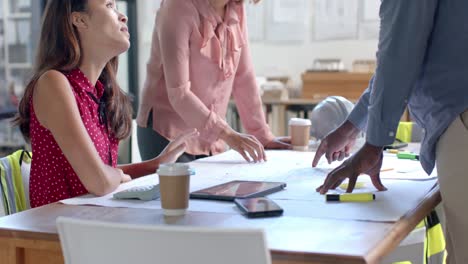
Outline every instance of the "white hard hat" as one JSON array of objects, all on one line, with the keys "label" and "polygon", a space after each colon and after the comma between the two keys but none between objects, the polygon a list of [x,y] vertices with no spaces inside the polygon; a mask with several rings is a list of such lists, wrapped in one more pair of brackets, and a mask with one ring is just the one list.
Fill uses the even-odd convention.
[{"label": "white hard hat", "polygon": [[310,132],[311,136],[317,139],[322,139],[344,122],[351,111],[354,107],[354,104],[345,98],[341,96],[330,96],[325,99],[318,104],[313,110],[310,117],[312,124]]}]

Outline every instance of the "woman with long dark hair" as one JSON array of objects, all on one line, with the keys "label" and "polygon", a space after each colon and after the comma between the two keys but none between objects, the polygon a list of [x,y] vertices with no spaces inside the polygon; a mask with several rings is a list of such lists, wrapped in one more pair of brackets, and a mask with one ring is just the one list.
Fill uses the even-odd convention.
[{"label": "woman with long dark hair", "polygon": [[19,108],[19,114],[16,121],[26,139],[31,141],[33,156],[30,178],[30,194],[31,208],[87,193],[98,195],[104,195],[116,189],[120,183],[155,172],[161,162],[173,162],[185,149],[185,139],[194,135],[196,131],[187,132],[170,144],[158,157],[141,163],[117,166],[118,142],[129,135],[131,130],[131,105],[128,97],[120,88],[116,80],[116,73],[118,66],[118,56],[130,47],[127,17],[118,11],[114,0],[50,0],[47,5],[43,22],[34,74],[26,89]]}]

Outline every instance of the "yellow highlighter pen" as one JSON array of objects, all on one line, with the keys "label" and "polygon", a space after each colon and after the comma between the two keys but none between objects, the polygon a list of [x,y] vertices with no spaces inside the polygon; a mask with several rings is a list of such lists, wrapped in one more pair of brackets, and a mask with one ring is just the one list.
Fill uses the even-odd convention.
[{"label": "yellow highlighter pen", "polygon": [[369,202],[375,200],[375,194],[371,193],[346,193],[342,194],[326,194],[326,201],[329,202]]}]

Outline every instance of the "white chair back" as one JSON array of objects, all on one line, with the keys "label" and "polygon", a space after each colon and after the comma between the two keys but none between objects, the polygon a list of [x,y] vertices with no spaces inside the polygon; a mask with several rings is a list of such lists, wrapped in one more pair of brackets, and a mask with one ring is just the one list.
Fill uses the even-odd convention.
[{"label": "white chair back", "polygon": [[102,222],[59,217],[57,221],[58,231],[66,264],[86,264],[90,263],[111,264],[144,264],[148,263],[175,264],[196,264],[200,263],[207,264],[271,264],[270,254],[267,248],[263,231],[259,229],[229,229],[181,226],[158,226],[136,225]]},{"label": "white chair back", "polygon": [[20,150],[0,159],[0,176],[1,180],[0,185],[0,217],[3,216],[16,213],[30,208],[29,191],[29,183],[31,164],[31,155],[28,151],[20,149]]}]

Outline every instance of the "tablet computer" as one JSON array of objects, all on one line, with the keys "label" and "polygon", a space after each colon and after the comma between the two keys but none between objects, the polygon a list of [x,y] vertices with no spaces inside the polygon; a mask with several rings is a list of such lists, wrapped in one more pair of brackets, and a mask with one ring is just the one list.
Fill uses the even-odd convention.
[{"label": "tablet computer", "polygon": [[260,197],[282,190],[286,187],[286,183],[280,182],[247,181],[235,180],[193,192],[190,194],[190,198],[199,199],[207,199],[218,200],[233,201],[238,198],[243,198]]}]

